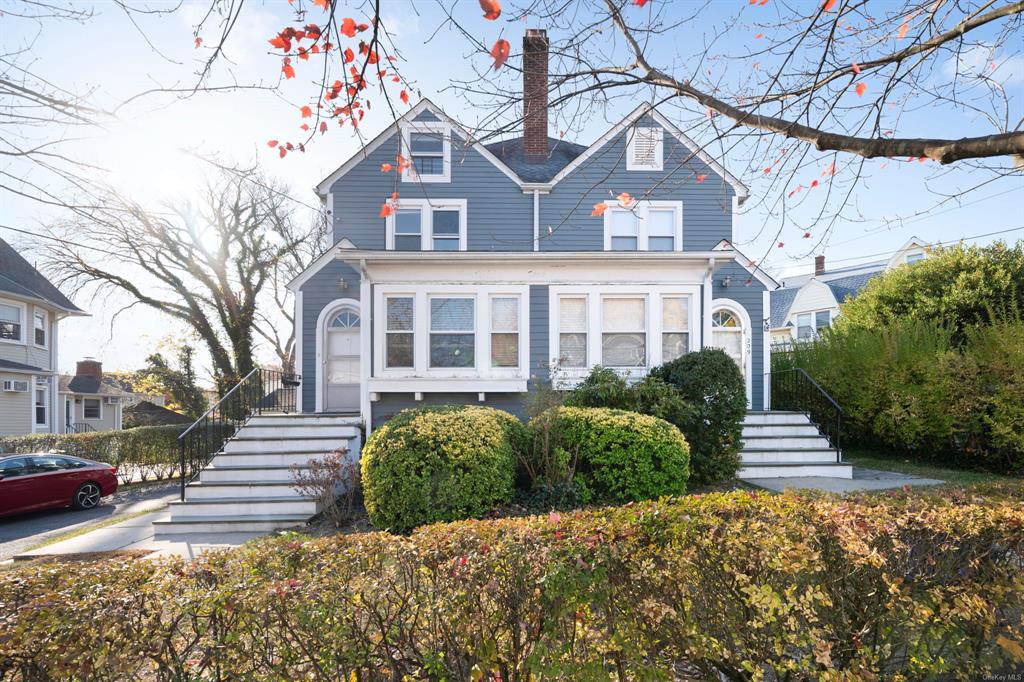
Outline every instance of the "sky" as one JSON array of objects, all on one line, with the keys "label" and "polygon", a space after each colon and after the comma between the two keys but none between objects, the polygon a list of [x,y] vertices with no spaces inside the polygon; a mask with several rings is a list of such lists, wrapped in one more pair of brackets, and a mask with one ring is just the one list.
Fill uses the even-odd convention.
[{"label": "sky", "polygon": [[[265,144],[268,139],[299,139],[299,106],[306,104],[310,75],[300,69],[298,77],[275,92],[243,91],[198,94],[187,99],[143,98],[65,149],[106,169],[106,179],[138,199],[154,203],[189,196],[205,168],[188,151],[240,162],[257,161],[272,175],[288,185],[290,194],[313,210],[319,204],[312,187],[356,152],[361,142],[348,131],[333,130],[306,150],[283,159]],[[751,258],[762,259],[767,271],[780,277],[813,269],[813,254],[824,253],[829,264],[848,265],[882,258],[913,236],[935,244],[983,234],[970,242],[1024,238],[1024,217],[1010,207],[1024,205],[1024,182],[1019,175],[992,183],[920,217],[915,214],[937,202],[935,191],[971,187],[969,173],[935,182],[928,169],[908,163],[883,169],[877,163],[853,196],[861,219],[835,225],[822,245],[802,243],[797,233],[787,233],[788,248],[776,248],[775,221],[756,205],[738,214],[735,231],[738,248]],[[35,23],[0,17],[0,44],[5,51],[34,41],[32,71],[73,91],[95,90],[94,98],[108,106],[155,85],[189,85],[208,47],[195,48],[193,32],[207,5],[189,0],[174,14],[136,17],[139,29],[111,2],[78,2],[95,10],[89,22],[50,22],[38,37]],[[477,116],[452,89],[453,82],[487,69],[491,58],[473,52],[466,41],[446,26],[435,1],[384,0],[382,15],[402,53],[401,72],[426,96],[471,128]],[[87,355],[102,360],[106,369],[135,369],[165,339],[189,341],[184,329],[158,313],[138,307],[114,316],[129,301],[117,295],[95,298],[84,291],[67,293],[92,316],[61,323],[60,370],[73,370],[75,360]],[[293,13],[285,0],[249,1],[233,32],[223,61],[211,83],[277,83],[281,60],[268,52],[267,40],[290,22]],[[30,239],[3,226],[34,232],[60,216],[54,209],[0,194],[0,237],[20,247]],[[485,22],[474,0],[458,0],[454,13],[466,27],[489,43],[501,33],[517,48],[526,27],[544,27],[539,20]],[[736,41],[749,40],[759,21],[744,2],[713,2],[689,37],[739,17]],[[978,123],[965,115],[928,111],[900,122],[902,135],[954,130],[957,135],[971,135]],[[635,101],[614,104],[610,110],[577,122],[576,141],[589,144],[636,105]],[[1024,86],[1024,59],[1010,56],[1000,69],[1003,87],[1019,94]],[[387,114],[369,115],[362,127],[369,140],[391,121]],[[694,6],[679,0],[665,11],[682,15]],[[768,188],[755,177],[748,183],[754,196]],[[726,156],[726,167],[751,162]],[[27,172],[15,164],[3,166],[9,173]],[[899,225],[884,226],[903,216],[915,216]],[[677,47],[666,43],[665,54]]]}]

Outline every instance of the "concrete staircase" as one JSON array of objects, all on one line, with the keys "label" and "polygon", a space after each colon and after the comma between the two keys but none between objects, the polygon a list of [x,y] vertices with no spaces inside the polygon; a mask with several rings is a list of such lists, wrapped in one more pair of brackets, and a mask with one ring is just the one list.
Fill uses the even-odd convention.
[{"label": "concrete staircase", "polygon": [[743,423],[743,435],[742,466],[738,474],[739,479],[779,478],[786,477],[831,477],[853,479],[852,465],[841,462],[840,454],[811,422],[806,413],[786,411],[769,411],[765,412],[748,412]]},{"label": "concrete staircase", "polygon": [[316,500],[302,496],[291,487],[293,464],[304,469],[307,461],[341,449],[351,457],[358,458],[361,442],[358,417],[311,414],[266,414],[251,417],[223,447],[185,490],[185,501],[171,502],[169,519],[154,521],[156,537],[190,533],[243,533],[266,532],[301,524],[319,512]]}]

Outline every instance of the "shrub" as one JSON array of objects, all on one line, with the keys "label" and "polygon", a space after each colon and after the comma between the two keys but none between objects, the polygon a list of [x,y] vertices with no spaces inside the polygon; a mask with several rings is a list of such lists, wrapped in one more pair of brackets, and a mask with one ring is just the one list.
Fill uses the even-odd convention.
[{"label": "shrub", "polygon": [[232,552],[205,552],[192,562],[115,559],[21,566],[0,574],[0,678],[20,680],[101,679],[116,682],[131,680],[430,680],[632,679],[829,680],[974,679],[1011,671],[1022,663],[1024,595],[1020,574],[1024,545],[1024,511],[1011,504],[980,505],[955,499],[919,499],[910,495],[842,501],[827,497],[730,493],[667,500],[571,514],[430,526],[402,538],[379,532],[309,540],[287,535],[259,540]]},{"label": "shrub", "polygon": [[1011,247],[1001,241],[987,246],[955,246],[937,249],[928,257],[912,265],[897,267],[874,278],[854,297],[841,304],[841,315],[835,323],[838,328],[878,330],[888,325],[909,319],[938,320],[950,328],[957,344],[964,340],[963,331],[968,326],[989,323],[993,319],[1024,312],[1024,240]]},{"label": "shrub", "polygon": [[360,470],[357,458],[350,455],[344,449],[326,454],[321,457],[308,460],[304,468],[297,465],[291,466],[292,488],[302,496],[314,498],[321,513],[335,528],[339,528],[356,517],[361,491]]},{"label": "shrub", "polygon": [[[684,493],[689,475],[689,455],[687,443],[679,430],[664,420],[632,412],[608,409],[564,406],[554,409],[549,417],[553,420],[559,446],[576,465],[573,481],[583,502],[626,502]],[[531,422],[531,428],[536,429],[537,425]]]},{"label": "shrub", "polygon": [[690,446],[691,464],[694,480],[702,484],[724,480],[734,476],[740,465],[742,423],[747,409],[746,387],[743,376],[735,362],[722,350],[715,348],[706,348],[687,354],[653,369],[650,374],[653,378],[661,380],[677,389],[688,407],[677,411],[673,421],[685,435]]},{"label": "shrub", "polygon": [[403,532],[425,523],[482,516],[496,505],[511,501],[517,460],[516,449],[524,447],[527,438],[524,426],[512,415],[492,408],[444,406],[405,410],[371,433],[363,449],[361,466],[365,505],[371,521],[376,527]]}]

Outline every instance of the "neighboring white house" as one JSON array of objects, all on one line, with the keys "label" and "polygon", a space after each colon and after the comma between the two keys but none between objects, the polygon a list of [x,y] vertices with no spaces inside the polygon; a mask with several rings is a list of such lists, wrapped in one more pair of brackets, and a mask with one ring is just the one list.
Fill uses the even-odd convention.
[{"label": "neighboring white house", "polygon": [[873,277],[899,266],[916,262],[928,256],[929,246],[914,236],[888,259],[830,270],[825,268],[825,258],[822,254],[816,257],[814,274],[791,277],[784,280],[782,287],[770,293],[771,310],[770,327],[771,342],[773,346],[785,346],[795,341],[813,339],[821,330],[830,326],[839,313],[839,305],[861,290]]},{"label": "neighboring white house", "polygon": [[58,324],[65,317],[86,315],[7,243],[0,239],[0,435],[62,432],[64,427],[59,415],[58,392],[56,383]]},{"label": "neighboring white house", "polygon": [[63,375],[59,377],[60,395],[60,422],[63,430],[70,432],[95,431],[122,429],[122,411],[127,398],[132,395],[112,385],[104,380],[101,362],[88,358],[77,363],[75,376]]}]

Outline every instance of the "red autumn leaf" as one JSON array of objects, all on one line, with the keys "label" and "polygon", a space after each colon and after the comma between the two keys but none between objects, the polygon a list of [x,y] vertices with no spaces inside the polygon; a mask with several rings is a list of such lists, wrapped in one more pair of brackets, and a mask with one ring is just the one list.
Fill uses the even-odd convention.
[{"label": "red autumn leaf", "polygon": [[633,197],[627,192],[623,192],[616,197],[621,207],[626,208],[630,207],[634,202]]},{"label": "red autumn leaf", "polygon": [[327,132],[328,126],[326,121],[321,121],[319,128],[319,129],[321,133],[322,134]]},{"label": "red autumn leaf", "polygon": [[379,217],[386,218],[392,214],[393,210],[391,206],[386,202],[382,206],[379,213]]},{"label": "red autumn leaf", "polygon": [[400,97],[403,102],[407,104],[409,103],[409,96],[406,90],[404,88],[400,93]]},{"label": "red autumn leaf", "polygon": [[867,89],[867,84],[861,82],[856,85],[855,90],[858,97],[861,97]]},{"label": "red autumn leaf", "polygon": [[834,163],[829,164],[822,173],[822,177],[834,176],[836,168]]},{"label": "red autumn leaf", "polygon": [[811,233],[809,232],[805,232],[803,236],[804,239],[809,238],[811,237]]},{"label": "red autumn leaf", "polygon": [[329,0],[313,0],[315,5],[320,7],[325,10],[327,10],[329,6]]},{"label": "red autumn leaf", "polygon": [[350,17],[343,18],[343,21],[340,30],[341,33],[346,36],[351,38],[355,37],[357,30],[356,22]]},{"label": "red autumn leaf", "polygon": [[308,37],[314,40],[318,39],[322,34],[321,30],[318,25],[314,24],[310,24],[305,26],[305,32]]},{"label": "red autumn leaf", "polygon": [[293,67],[291,66],[289,58],[284,58],[283,62],[282,71],[286,79],[290,79],[295,77],[295,72]]},{"label": "red autumn leaf", "polygon": [[646,3],[649,0],[634,0],[634,4],[638,7],[643,7]]},{"label": "red autumn leaf", "polygon": [[763,169],[764,174],[766,174],[766,175],[771,173],[771,168],[769,167],[767,167]]},{"label": "red autumn leaf", "polygon": [[496,20],[501,15],[501,6],[499,0],[479,0],[480,6],[484,13],[484,18],[488,20]]},{"label": "red autumn leaf", "polygon": [[386,173],[391,171],[393,167],[390,163],[383,163],[380,169],[382,173]]},{"label": "red autumn leaf", "polygon": [[310,127],[309,126],[308,124],[304,123],[300,126],[300,129],[304,131],[308,131]]},{"label": "red autumn leaf", "polygon": [[814,188],[818,186],[819,183],[818,180],[813,180],[810,185],[810,188]]},{"label": "red autumn leaf", "polygon": [[278,140],[269,140],[267,143],[268,147],[273,148],[277,146],[278,146]]},{"label": "red autumn leaf", "polygon": [[286,156],[287,152],[286,148],[284,146],[280,146],[279,149],[279,156],[280,158],[284,158]]},{"label": "red autumn leaf", "polygon": [[392,81],[397,83],[401,82],[401,77],[397,75],[396,75],[392,77]]},{"label": "red autumn leaf", "polygon": [[307,118],[312,116],[312,109],[308,106],[303,106],[300,111],[301,111],[301,118]]},{"label": "red autumn leaf", "polygon": [[777,245],[777,248],[783,248],[784,246],[784,242],[780,241]]},{"label": "red autumn leaf", "polygon": [[705,180],[707,176],[704,174],[699,174],[701,175],[697,175],[696,180],[697,183],[701,183]]},{"label": "red autumn leaf", "polygon": [[600,216],[606,211],[608,207],[606,203],[602,202],[594,204],[593,209],[591,216]]},{"label": "red autumn leaf", "polygon": [[759,33],[755,35],[755,39],[760,39],[764,37],[764,35],[763,33]]},{"label": "red autumn leaf", "polygon": [[855,74],[859,75],[861,72],[861,68],[858,63],[854,62],[852,64],[852,69]]},{"label": "red autumn leaf", "polygon": [[821,8],[825,11],[831,11],[835,5],[836,0],[825,0]]},{"label": "red autumn leaf", "polygon": [[368,54],[367,63],[372,65],[377,64],[379,60],[378,55],[376,51],[370,51]]},{"label": "red autumn leaf", "polygon": [[286,51],[290,51],[290,40],[282,35],[278,35],[268,41],[274,47]]},{"label": "red autumn leaf", "polygon": [[350,48],[346,48],[344,51],[344,63],[349,63],[355,60],[355,56],[353,50]]},{"label": "red autumn leaf", "polygon": [[909,28],[909,19],[903,22],[900,26],[898,32],[898,38],[903,40],[906,36]]},{"label": "red autumn leaf", "polygon": [[498,39],[492,47],[490,54],[494,59],[494,69],[497,70],[503,66],[509,56],[510,50],[510,43],[504,39]]},{"label": "red autumn leaf", "polygon": [[196,37],[194,42],[195,46],[196,50],[197,49],[202,45],[203,39],[200,37]]},{"label": "red autumn leaf", "polygon": [[759,0],[761,1],[758,4],[759,6],[763,6],[767,4],[768,2],[768,0]]},{"label": "red autumn leaf", "polygon": [[392,202],[396,202],[398,200],[399,196],[398,192],[394,191],[391,195],[391,200]]}]

